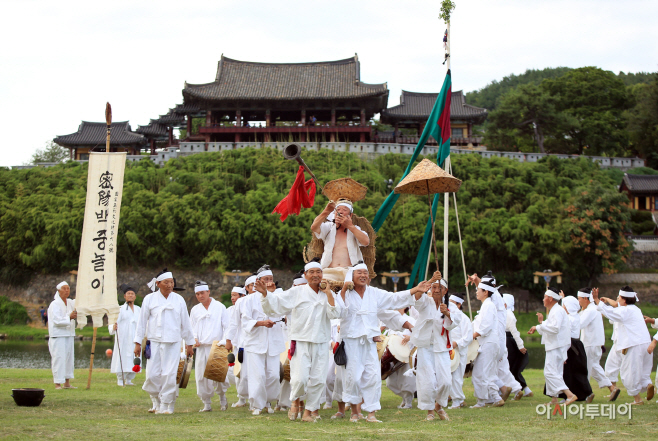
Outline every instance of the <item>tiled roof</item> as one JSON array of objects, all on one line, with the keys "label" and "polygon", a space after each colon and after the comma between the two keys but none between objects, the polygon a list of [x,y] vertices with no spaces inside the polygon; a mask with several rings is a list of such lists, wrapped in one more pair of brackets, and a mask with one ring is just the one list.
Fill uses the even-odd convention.
[{"label": "tiled roof", "polygon": [[182,124],[185,120],[185,115],[183,114],[176,113],[173,109],[169,109],[168,113],[164,115],[160,115],[159,118],[154,121],[158,123],[165,125],[175,125]]},{"label": "tiled roof", "polygon": [[174,108],[174,112],[182,115],[190,113],[191,114],[198,113],[202,110],[197,105],[193,104],[179,104]]},{"label": "tiled roof", "polygon": [[634,175],[624,174],[623,183],[631,192],[636,193],[658,193],[658,175]]},{"label": "tiled roof", "polygon": [[360,81],[360,67],[357,56],[337,61],[304,63],[262,63],[239,61],[222,56],[219,62],[215,81],[207,84],[185,84],[183,93],[186,103],[190,100],[232,100],[239,99],[272,100],[325,99],[343,99],[388,96],[387,84],[368,84]]},{"label": "tiled roof", "polygon": [[[106,141],[106,122],[92,122],[82,121],[77,132],[70,134],[56,137],[53,141],[58,144],[65,146],[90,145],[105,145]],[[112,146],[137,145],[143,144],[145,140],[144,136],[140,134],[132,132],[128,121],[116,122],[111,124],[110,142]]]},{"label": "tiled roof", "polygon": [[138,126],[135,132],[152,137],[164,137],[168,136],[168,130],[167,126],[156,122],[152,119],[149,124],[145,126]]},{"label": "tiled roof", "polygon": [[[401,104],[384,110],[381,114],[381,119],[383,123],[388,123],[396,120],[407,119],[416,119],[420,120],[427,119],[438,97],[438,93],[421,93],[405,91],[403,89],[401,97]],[[451,111],[451,119],[468,120],[477,123],[483,122],[486,117],[487,113],[486,109],[473,106],[466,104],[464,95],[462,91],[452,92],[450,111]]]}]

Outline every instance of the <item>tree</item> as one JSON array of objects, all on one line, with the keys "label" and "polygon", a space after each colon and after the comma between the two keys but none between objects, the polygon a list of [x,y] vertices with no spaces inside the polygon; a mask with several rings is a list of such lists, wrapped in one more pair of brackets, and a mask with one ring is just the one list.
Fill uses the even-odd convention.
[{"label": "tree", "polygon": [[554,135],[568,126],[570,122],[567,116],[556,111],[556,99],[541,87],[534,84],[525,84],[517,87],[503,96],[497,109],[490,113],[488,124],[489,129],[485,135],[486,142],[498,146],[508,148],[511,142],[514,146],[535,142],[541,154],[546,152],[544,145],[546,137]]},{"label": "tree", "polygon": [[639,84],[629,87],[629,92],[634,102],[634,106],[624,113],[632,149],[637,154],[646,159],[648,167],[658,168],[658,74],[653,74],[653,81],[647,84]]},{"label": "tree", "polygon": [[586,148],[589,155],[600,155],[605,154],[611,156],[622,155],[627,152],[628,138],[625,128],[626,122],[621,114],[629,107],[630,102],[623,82],[614,73],[595,67],[584,67],[573,70],[558,78],[544,80],[541,85],[555,100],[557,111],[563,113],[573,122],[560,140],[568,152],[584,155]]},{"label": "tree", "polygon": [[53,163],[62,162],[70,157],[70,153],[69,149],[61,146],[52,141],[48,141],[50,142],[46,142],[44,149],[37,149],[33,155],[31,160],[31,164],[47,162]]}]

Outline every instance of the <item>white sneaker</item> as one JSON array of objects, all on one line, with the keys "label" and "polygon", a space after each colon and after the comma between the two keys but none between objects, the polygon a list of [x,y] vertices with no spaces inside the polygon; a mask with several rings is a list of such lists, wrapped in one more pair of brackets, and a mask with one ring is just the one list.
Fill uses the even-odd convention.
[{"label": "white sneaker", "polygon": [[169,414],[169,405],[165,403],[161,403],[159,409],[154,413],[159,414]]},{"label": "white sneaker", "polygon": [[408,403],[403,401],[400,405],[397,406],[398,409],[411,409],[412,407],[412,403]]},{"label": "white sneaker", "polygon": [[272,407],[267,407],[267,413],[269,414],[273,414],[275,413],[274,409],[270,408]]},{"label": "white sneaker", "polygon": [[332,407],[332,403],[325,403],[323,407],[323,409],[331,409]]},{"label": "white sneaker", "polygon": [[198,412],[208,412],[212,411],[211,404],[209,403],[204,403],[204,407]]},{"label": "white sneaker", "polygon": [[226,411],[227,409],[227,405],[221,405],[220,410],[222,411]]},{"label": "white sneaker", "polygon": [[453,403],[452,406],[449,407],[449,409],[459,409],[463,407],[464,407],[463,402],[462,403],[458,402],[455,402],[453,399]]},{"label": "white sneaker", "polygon": [[132,383],[129,379],[127,382],[126,380],[126,385],[129,386],[133,386],[136,384]]},{"label": "white sneaker", "polygon": [[220,404],[222,407],[226,407],[228,403],[225,395],[221,395],[220,398]]},{"label": "white sneaker", "polygon": [[257,416],[261,414],[261,410],[259,409],[255,409],[252,411],[252,415]]},{"label": "white sneaker", "polygon": [[160,401],[158,397],[156,396],[151,396],[152,402],[152,408],[147,412],[152,413],[157,413],[160,407]]},{"label": "white sneaker", "polygon": [[120,387],[124,386],[123,385],[123,383],[121,382],[119,382],[116,384]]},{"label": "white sneaker", "polygon": [[246,404],[246,400],[243,398],[239,398],[238,402],[232,404],[232,407],[244,407]]}]

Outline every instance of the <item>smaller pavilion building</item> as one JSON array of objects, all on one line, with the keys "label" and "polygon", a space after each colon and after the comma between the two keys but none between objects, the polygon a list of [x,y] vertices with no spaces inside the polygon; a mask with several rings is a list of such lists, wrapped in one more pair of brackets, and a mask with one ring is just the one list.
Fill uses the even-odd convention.
[{"label": "smaller pavilion building", "polygon": [[[53,139],[54,142],[70,150],[70,158],[76,160],[88,160],[90,152],[106,152],[106,144],[107,126],[105,122],[92,122],[82,121],[77,132],[71,134],[59,136]],[[145,137],[141,134],[132,132],[128,121],[116,122],[111,123],[110,152],[127,152],[133,155],[139,155],[140,150],[146,143]]]}]

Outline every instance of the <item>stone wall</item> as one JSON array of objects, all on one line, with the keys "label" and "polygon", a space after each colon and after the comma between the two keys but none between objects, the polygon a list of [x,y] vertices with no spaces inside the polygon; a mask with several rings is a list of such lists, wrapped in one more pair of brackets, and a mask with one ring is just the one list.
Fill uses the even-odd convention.
[{"label": "stone wall", "polygon": [[658,269],[658,252],[642,252],[634,251],[631,255],[626,264],[627,264],[628,268],[635,269]]}]

